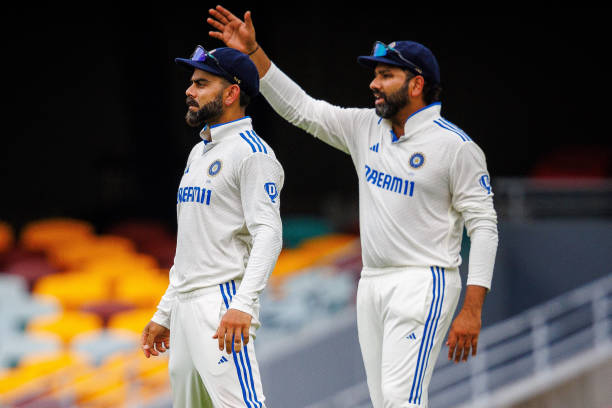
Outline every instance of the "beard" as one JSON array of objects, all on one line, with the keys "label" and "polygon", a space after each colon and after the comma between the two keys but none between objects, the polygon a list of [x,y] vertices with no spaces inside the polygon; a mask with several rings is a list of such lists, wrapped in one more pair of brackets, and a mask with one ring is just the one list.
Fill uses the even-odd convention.
[{"label": "beard", "polygon": [[[215,99],[209,102],[196,111],[188,110],[185,116],[186,123],[192,127],[200,127],[205,123],[213,122],[220,117],[223,112],[222,92],[220,92]],[[189,106],[199,107],[198,103],[192,98],[188,97],[185,103]]]},{"label": "beard", "polygon": [[380,92],[375,94],[383,98],[383,102],[381,104],[375,105],[375,110],[377,115],[383,118],[388,119],[392,117],[399,112],[399,110],[403,108],[409,104],[408,94],[407,96],[409,81],[406,81],[399,90],[395,92],[388,95],[384,93]]}]

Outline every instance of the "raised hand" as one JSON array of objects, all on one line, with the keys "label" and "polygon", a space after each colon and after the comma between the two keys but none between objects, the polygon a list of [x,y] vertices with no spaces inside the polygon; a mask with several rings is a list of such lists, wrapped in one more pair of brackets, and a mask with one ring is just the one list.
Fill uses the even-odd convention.
[{"label": "raised hand", "polygon": [[244,53],[248,54],[256,50],[258,46],[255,37],[255,31],[250,11],[247,11],[244,16],[244,21],[241,20],[225,8],[219,5],[214,9],[208,10],[211,17],[207,18],[207,22],[218,31],[210,31],[209,35],[224,42],[227,46],[238,50]]}]

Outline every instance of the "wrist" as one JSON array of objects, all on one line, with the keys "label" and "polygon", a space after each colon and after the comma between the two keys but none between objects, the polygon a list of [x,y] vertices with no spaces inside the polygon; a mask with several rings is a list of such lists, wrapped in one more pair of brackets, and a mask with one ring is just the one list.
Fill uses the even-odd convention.
[{"label": "wrist", "polygon": [[259,44],[255,43],[255,47],[253,48],[251,48],[253,49],[246,54],[249,56],[250,56],[256,53],[260,48]]}]

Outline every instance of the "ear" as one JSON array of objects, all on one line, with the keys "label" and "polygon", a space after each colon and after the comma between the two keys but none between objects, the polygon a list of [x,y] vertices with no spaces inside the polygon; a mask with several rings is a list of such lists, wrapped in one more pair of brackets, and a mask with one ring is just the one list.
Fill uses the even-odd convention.
[{"label": "ear", "polygon": [[237,84],[232,84],[224,90],[224,104],[227,106],[231,106],[238,98],[239,100],[240,92],[240,88]]},{"label": "ear", "polygon": [[424,82],[425,82],[423,77],[419,75],[418,75],[411,79],[411,85],[409,89],[410,95],[410,96],[414,97],[418,97],[422,95],[424,86]]}]

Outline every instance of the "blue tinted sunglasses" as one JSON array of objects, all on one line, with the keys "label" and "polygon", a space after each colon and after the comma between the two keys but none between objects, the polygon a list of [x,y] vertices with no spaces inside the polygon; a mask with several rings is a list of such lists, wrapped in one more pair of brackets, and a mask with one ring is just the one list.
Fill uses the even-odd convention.
[{"label": "blue tinted sunglasses", "polygon": [[228,72],[223,68],[217,58],[212,54],[203,48],[202,46],[198,45],[192,54],[190,58],[193,61],[200,62],[204,62],[208,59],[212,60],[216,64],[217,68],[225,74],[225,77],[236,84],[240,85],[241,81],[240,79],[233,75]]},{"label": "blue tinted sunglasses", "polygon": [[376,57],[380,57],[388,55],[390,51],[399,58],[405,63],[413,70],[419,75],[423,75],[422,69],[412,62],[402,56],[402,54],[396,49],[379,41],[376,41],[373,47],[372,56]]}]

